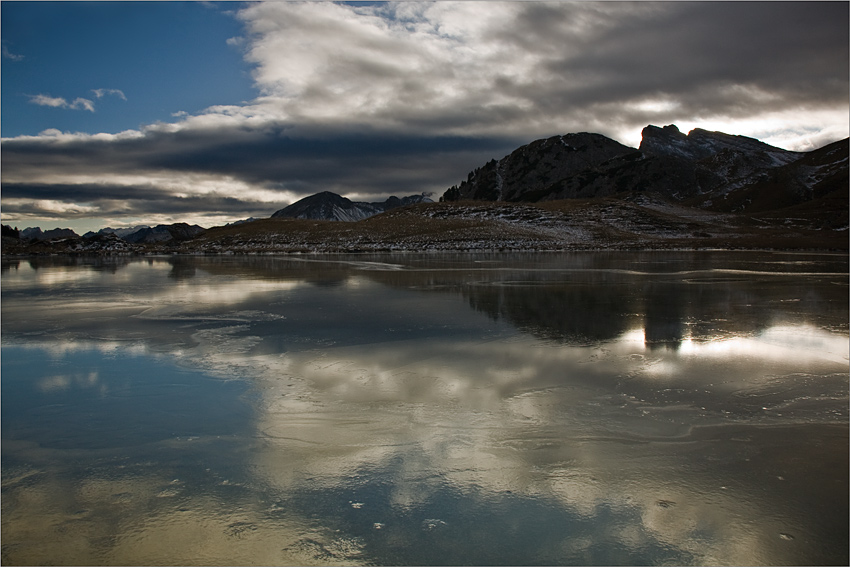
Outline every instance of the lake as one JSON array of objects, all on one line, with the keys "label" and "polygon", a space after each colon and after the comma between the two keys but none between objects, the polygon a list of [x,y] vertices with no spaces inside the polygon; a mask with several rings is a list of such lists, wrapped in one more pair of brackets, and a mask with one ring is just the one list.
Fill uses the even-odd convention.
[{"label": "lake", "polygon": [[415,254],[3,259],[2,280],[2,558],[3,564],[345,564],[529,564],[848,564],[848,259],[845,255],[725,252]]}]

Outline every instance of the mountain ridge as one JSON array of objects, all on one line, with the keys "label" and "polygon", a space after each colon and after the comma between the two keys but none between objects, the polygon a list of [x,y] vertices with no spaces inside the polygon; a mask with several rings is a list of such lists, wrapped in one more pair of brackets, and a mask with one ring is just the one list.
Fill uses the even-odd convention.
[{"label": "mountain ridge", "polygon": [[[802,174],[776,175],[776,169],[794,170],[795,164],[823,148],[807,152],[795,152],[771,146],[754,138],[709,131],[697,128],[684,135],[674,124],[662,127],[650,125],[643,129],[640,148],[632,148],[598,134],[578,133],[536,140],[517,149],[499,160],[493,160],[469,173],[466,180],[446,190],[440,201],[480,200],[486,201],[535,202],[564,199],[607,197],[627,193],[647,193],[675,202],[710,210],[743,212],[752,209],[752,201],[740,195],[752,193],[755,187],[766,187],[769,183],[778,196],[775,209],[817,198],[816,192],[801,190]],[[840,148],[848,146],[846,139],[838,141],[831,165],[822,163],[817,167],[829,169],[831,177],[840,176],[848,169]],[[761,195],[757,210],[766,210],[772,205]]]}]

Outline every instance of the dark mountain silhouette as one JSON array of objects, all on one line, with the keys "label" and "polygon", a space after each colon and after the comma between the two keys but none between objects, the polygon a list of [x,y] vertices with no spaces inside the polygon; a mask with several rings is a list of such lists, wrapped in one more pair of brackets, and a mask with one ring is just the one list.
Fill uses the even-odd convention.
[{"label": "dark mountain silhouette", "polygon": [[43,231],[42,231],[40,227],[28,227],[20,232],[20,238],[34,240],[46,240],[70,238],[79,238],[79,235],[71,229],[65,228],[59,228]]},{"label": "dark mountain silhouette", "polygon": [[[571,179],[583,172],[594,171],[616,158],[636,154],[636,150],[599,134],[587,133],[578,133],[538,140],[519,148],[499,161],[493,160],[469,174],[466,181],[446,191],[442,200],[533,201],[555,198],[554,194],[559,190],[552,185]],[[580,189],[569,191],[568,197],[595,196],[599,192],[584,182]]]},{"label": "dark mountain silhouette", "polygon": [[17,240],[20,240],[20,230],[9,225],[2,225],[2,238],[9,238]]}]

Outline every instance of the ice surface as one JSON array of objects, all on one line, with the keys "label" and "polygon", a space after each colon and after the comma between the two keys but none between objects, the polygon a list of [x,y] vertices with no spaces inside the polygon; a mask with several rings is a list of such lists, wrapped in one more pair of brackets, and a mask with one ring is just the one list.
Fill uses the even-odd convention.
[{"label": "ice surface", "polygon": [[591,253],[587,254],[426,254],[282,257],[162,258],[127,262],[107,271],[88,263],[27,266],[3,273],[3,560],[8,563],[243,564],[660,564],[847,563],[848,392],[847,256],[747,253]]}]

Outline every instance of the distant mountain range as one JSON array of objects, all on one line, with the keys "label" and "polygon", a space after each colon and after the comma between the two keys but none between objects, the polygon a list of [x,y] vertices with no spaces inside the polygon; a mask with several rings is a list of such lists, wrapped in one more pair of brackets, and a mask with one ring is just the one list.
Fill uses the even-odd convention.
[{"label": "distant mountain range", "polygon": [[141,243],[180,242],[188,240],[203,233],[206,229],[197,225],[189,225],[185,223],[177,223],[169,225],[158,225],[153,228],[145,225],[129,228],[120,229],[106,228],[102,229],[97,232],[84,233],[83,238],[91,238],[95,236],[102,236],[113,235],[127,242],[136,244]]},{"label": "distant mountain range", "polygon": [[[466,180],[446,190],[439,202],[482,201],[509,203],[538,203],[574,199],[602,200],[611,196],[624,203],[666,202],[682,210],[721,213],[767,214],[770,218],[783,219],[802,215],[831,230],[846,230],[848,207],[848,138],[809,152],[794,152],[774,147],[752,138],[696,129],[684,135],[675,125],[660,127],[650,125],[643,129],[640,148],[633,148],[596,133],[576,133],[536,140],[497,160],[492,160],[469,173]],[[357,202],[327,191],[300,200],[273,213],[270,218],[284,218],[341,221],[357,221],[412,204],[434,202],[424,194],[390,198],[382,202]],[[108,227],[82,237],[104,247],[162,243],[170,245],[188,242],[208,231],[199,225],[177,224],[114,229]],[[29,228],[20,231],[4,226],[4,240],[34,243],[80,238],[73,230]],[[248,219],[231,225],[255,225],[263,219]],[[415,214],[433,215],[435,208]]]},{"label": "distant mountain range", "polygon": [[[434,202],[424,194],[400,198],[393,196],[382,202],[367,203],[363,202],[354,202],[333,192],[322,192],[300,200],[274,213],[271,218],[289,218],[338,221],[355,221],[364,219],[389,210],[412,204]],[[169,225],[158,225],[154,227],[143,225],[130,228],[117,228],[106,227],[95,232],[91,231],[81,235],[84,239],[101,238],[117,238],[131,244],[177,243],[189,240],[207,231],[202,227],[181,222]],[[43,241],[67,238],[80,238],[73,230],[60,228],[44,231],[38,227],[30,227],[19,232],[20,239]],[[256,220],[252,218],[230,224],[238,225]]]},{"label": "distant mountain range", "polygon": [[103,228],[96,232],[88,232],[83,235],[83,237],[91,237],[97,234],[103,235],[112,234],[122,239],[127,236],[130,236],[140,231],[146,230],[152,228],[147,225],[140,225],[135,227],[123,228],[119,228],[115,229],[110,227]]},{"label": "distant mountain range", "polygon": [[274,213],[271,218],[288,218],[343,221],[358,221],[398,207],[425,202],[434,202],[425,195],[414,195],[401,198],[393,196],[382,202],[355,202],[334,193],[325,191],[302,199]]},{"label": "distant mountain range", "polygon": [[819,198],[835,191],[848,189],[848,139],[843,140],[810,152],[793,152],[774,147],[752,138],[696,129],[685,135],[674,125],[659,127],[650,125],[644,128],[639,149],[631,148],[599,134],[578,133],[538,140],[521,147],[499,160],[493,160],[469,173],[465,181],[448,189],[440,201],[472,200],[522,202],[534,202],[576,198],[593,198],[624,194],[647,193],[685,205],[725,212],[753,212],[777,209]]},{"label": "distant mountain range", "polygon": [[38,240],[48,240],[60,238],[68,238],[79,237],[73,230],[65,228],[58,228],[44,231],[39,227],[30,227],[20,231],[20,237],[25,239]]}]

